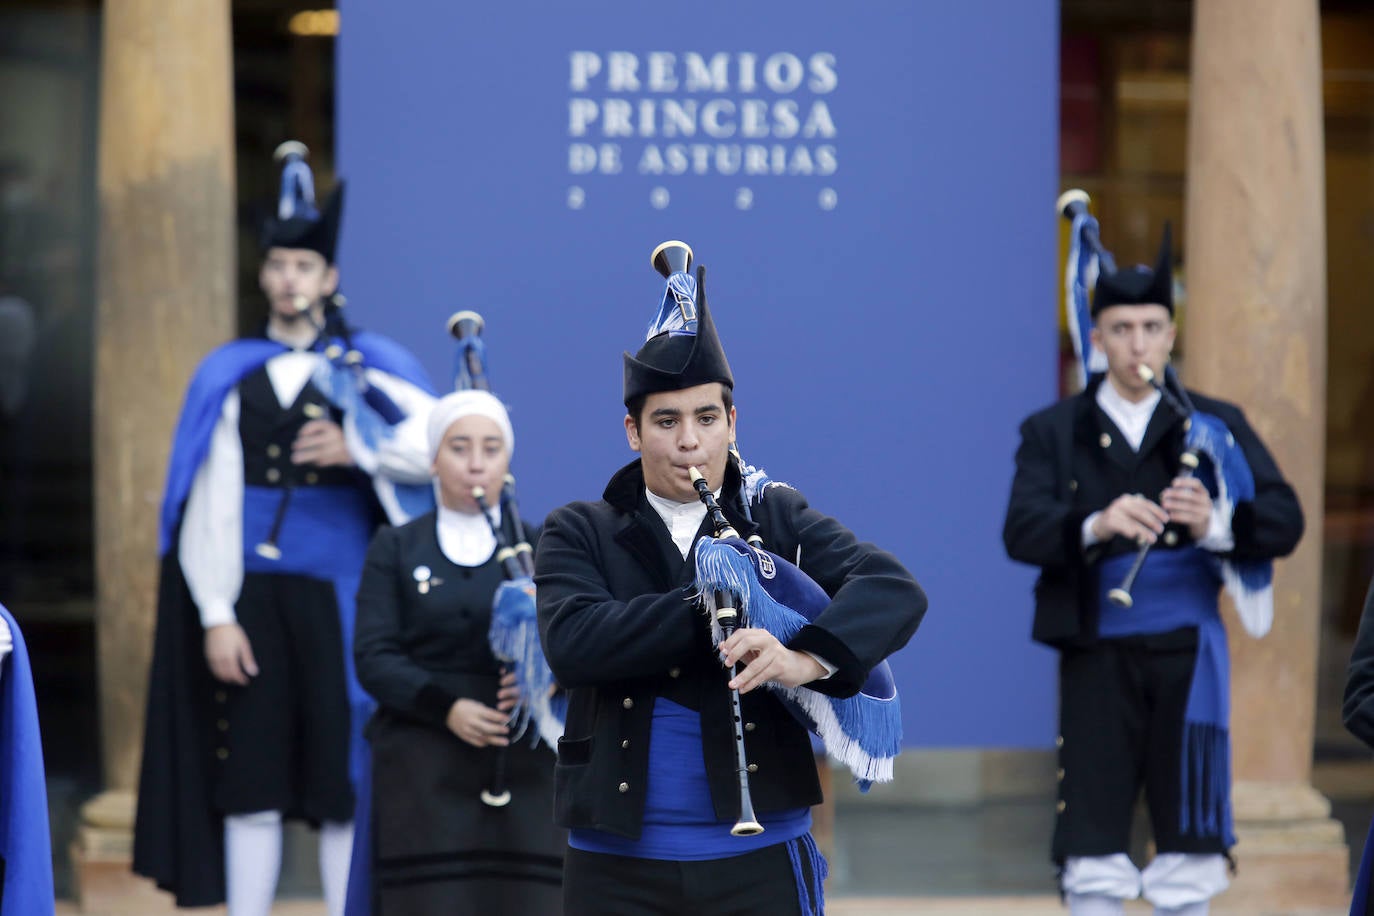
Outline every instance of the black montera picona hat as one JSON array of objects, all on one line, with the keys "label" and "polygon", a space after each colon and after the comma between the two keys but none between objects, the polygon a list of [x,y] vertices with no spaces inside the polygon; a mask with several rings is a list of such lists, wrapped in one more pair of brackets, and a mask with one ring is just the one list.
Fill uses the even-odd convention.
[{"label": "black montera picona hat", "polygon": [[1173,315],[1173,301],[1171,226],[1166,222],[1156,264],[1153,269],[1144,265],[1137,265],[1110,273],[1104,272],[1098,277],[1093,295],[1091,313],[1094,318],[1104,309],[1116,305],[1156,304],[1164,306]]},{"label": "black montera picona hat", "polygon": [[309,149],[297,141],[288,141],[278,146],[273,158],[282,164],[281,186],[276,213],[264,223],[260,240],[262,251],[273,247],[314,250],[324,256],[329,263],[334,263],[340,223],[344,186],[339,182],[321,212],[316,207],[313,174],[306,160]]},{"label": "black montera picona hat", "polygon": [[653,264],[668,280],[658,316],[650,327],[647,340],[635,355],[624,353],[624,402],[627,406],[638,397],[656,392],[680,390],[718,381],[733,388],[733,376],[708,308],[704,286],[704,268],[698,266],[695,279],[688,272],[691,265],[692,250],[682,242],[667,242],[655,249]]}]

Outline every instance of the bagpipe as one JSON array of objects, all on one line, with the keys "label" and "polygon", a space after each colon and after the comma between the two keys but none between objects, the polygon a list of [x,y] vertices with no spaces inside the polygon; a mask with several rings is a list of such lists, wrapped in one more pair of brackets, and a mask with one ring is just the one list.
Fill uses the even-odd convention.
[{"label": "bagpipe", "polygon": [[[1153,370],[1143,364],[1138,367],[1138,374],[1160,394],[1162,402],[1183,419],[1186,428],[1191,425],[1193,408],[1185,390],[1178,384],[1179,395],[1175,395],[1166,384],[1160,382]],[[1130,608],[1134,605],[1131,589],[1154,543],[1143,540],[1138,546],[1135,558],[1118,586],[1108,590],[1107,599],[1119,607]],[[1199,451],[1196,446],[1187,444],[1179,457],[1179,477],[1186,478],[1194,476],[1200,464]],[[1171,367],[1166,367],[1166,378],[1171,372]]]},{"label": "bagpipe", "polygon": [[[324,299],[321,322],[316,322],[312,309],[315,303],[303,296],[296,296],[295,307],[315,325],[316,338],[310,349],[324,356],[312,379],[327,400],[341,411],[352,424],[362,445],[374,450],[407,415],[384,391],[368,382],[365,355],[354,345],[352,331],[342,313],[347,299],[337,292]],[[255,546],[255,552],[266,560],[281,560],[279,539],[296,484],[296,475],[293,471],[286,480],[266,539]],[[418,499],[401,500],[407,489],[405,485],[392,484],[398,500],[419,507],[428,498],[429,488],[419,488]]]},{"label": "bagpipe", "polygon": [[[703,538],[696,543],[696,588],[711,618],[712,637],[718,643],[729,637],[723,625],[727,619],[735,628],[756,627],[767,630],[784,645],[829,606],[830,595],[795,564],[766,550],[757,534],[744,542],[725,520],[704,480],[695,484],[716,525],[716,536]],[[887,782],[893,779],[893,763],[901,748],[902,732],[900,704],[891,668],[884,660],[873,668],[857,695],[840,699],[803,687],[787,687],[771,682],[766,686],[799,721],[822,740],[827,753],[849,768],[862,791],[875,782]],[[668,283],[664,298],[648,335],[694,329],[697,296],[706,294],[690,273],[693,251],[684,242],[668,241],[654,249],[650,262]],[[740,507],[744,518],[752,523],[752,509],[770,488],[788,486],[771,480],[762,470],[746,464],[733,442],[728,460],[734,461],[742,479]],[[743,795],[747,796],[747,764],[744,760],[741,735],[737,740]],[[723,607],[736,614],[720,616]]]},{"label": "bagpipe", "polygon": [[[533,725],[532,743],[542,742],[554,749],[563,732],[567,699],[562,695],[554,696],[556,684],[539,639],[535,598],[533,553],[521,520],[515,489],[515,477],[507,473],[498,499],[503,519],[508,519],[513,539],[507,535],[507,527],[493,520],[485,488],[474,487],[472,494],[497,543],[496,556],[506,577],[494,594],[488,640],[494,656],[502,665],[502,672],[513,671],[520,697],[510,716],[512,741],[520,739]],[[487,375],[486,348],[480,336],[485,324],[481,316],[474,311],[461,311],[450,317],[446,327],[458,343],[454,377],[455,390],[491,390]],[[488,806],[503,807],[512,799],[505,783],[505,748],[495,747],[487,786],[479,796]]]},{"label": "bagpipe", "polygon": [[[1165,364],[1161,381],[1149,367],[1141,366],[1139,375],[1160,393],[1162,402],[1184,419],[1184,441],[1180,458],[1181,476],[1197,475],[1213,484],[1214,502],[1228,518],[1237,504],[1255,498],[1255,481],[1245,454],[1222,419],[1197,409],[1171,364]],[[1100,274],[1115,274],[1117,263],[1101,241],[1098,222],[1089,211],[1090,197],[1081,189],[1072,189],[1061,194],[1056,203],[1057,213],[1072,223],[1065,274],[1067,319],[1083,386],[1092,374],[1106,370],[1105,357],[1091,345],[1090,334],[1092,326],[1090,292]],[[1272,561],[1219,559],[1219,574],[1226,590],[1236,604],[1252,635],[1263,636],[1272,626]],[[1142,544],[1121,585],[1109,591],[1109,599],[1119,606],[1132,607],[1131,587],[1151,548]],[[1169,237],[1167,227],[1164,242],[1167,248]],[[1208,466],[1202,466],[1201,458],[1208,458]]]}]

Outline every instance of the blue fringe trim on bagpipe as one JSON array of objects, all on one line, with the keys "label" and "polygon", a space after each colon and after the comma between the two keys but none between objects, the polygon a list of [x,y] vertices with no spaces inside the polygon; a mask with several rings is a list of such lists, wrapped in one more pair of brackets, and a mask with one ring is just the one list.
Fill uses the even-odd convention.
[{"label": "blue fringe trim on bagpipe", "polygon": [[535,728],[531,738],[532,745],[541,740],[551,749],[556,749],[558,740],[563,734],[566,715],[566,699],[565,695],[552,696],[555,680],[543,653],[538,631],[534,585],[531,579],[523,577],[502,583],[494,595],[489,640],[493,654],[514,671],[521,698],[511,714],[512,741],[520,739],[533,721]]},{"label": "blue fringe trim on bagpipe", "polygon": [[[1221,418],[1194,409],[1186,436],[1187,445],[1208,457],[1215,472],[1218,500],[1228,512],[1237,504],[1253,500],[1255,496],[1255,482],[1243,450],[1237,445],[1231,432]],[[1271,561],[1237,561],[1221,560],[1222,581],[1227,592],[1236,604],[1244,620],[1257,622],[1257,637],[1265,634],[1272,623],[1273,612],[1272,589],[1273,566]]]},{"label": "blue fringe trim on bagpipe", "polygon": [[312,379],[329,401],[351,419],[359,438],[368,449],[375,451],[381,442],[391,437],[394,425],[405,419],[405,414],[385,393],[368,385],[361,377],[362,370],[325,358]]},{"label": "blue fringe trim on bagpipe", "polygon": [[[789,688],[769,681],[767,685],[801,721],[824,741],[827,753],[849,768],[863,791],[874,782],[890,782],[893,777],[893,763],[902,746],[902,720],[900,703],[894,686],[887,697],[862,693],[846,698],[831,697],[803,687]],[[809,621],[801,613],[777,601],[760,582],[743,542],[723,541],[707,537],[699,540],[696,546],[696,587],[708,609],[714,639],[718,644],[724,636],[714,618],[714,592],[725,591],[737,597],[741,606],[740,626],[765,629],[786,645]],[[829,600],[814,582],[807,581],[819,594],[822,608]],[[766,553],[775,564],[787,562]]]}]

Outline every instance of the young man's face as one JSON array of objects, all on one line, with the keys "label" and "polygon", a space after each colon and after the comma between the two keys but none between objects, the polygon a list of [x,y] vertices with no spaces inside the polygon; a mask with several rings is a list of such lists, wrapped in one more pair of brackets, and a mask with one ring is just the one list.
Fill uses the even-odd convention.
[{"label": "young man's face", "polygon": [[639,424],[633,416],[626,415],[625,425],[629,446],[641,455],[646,487],[656,495],[680,502],[689,502],[698,498],[687,469],[695,467],[702,473],[711,489],[715,490],[722,486],[729,447],[735,431],[735,408],[725,409],[721,383],[713,382],[685,389],[651,394],[646,399]]},{"label": "young man's face", "polygon": [[1108,365],[1107,374],[1118,391],[1131,400],[1138,400],[1150,393],[1151,385],[1140,377],[1138,366],[1147,365],[1161,380],[1175,340],[1176,327],[1167,308],[1158,304],[1108,306],[1099,313],[1091,333],[1093,342],[1106,354]]},{"label": "young man's face", "polygon": [[500,426],[488,417],[475,414],[461,417],[449,426],[437,452],[431,470],[438,483],[441,499],[445,507],[459,512],[474,513],[480,511],[472,493],[473,487],[481,486],[486,492],[485,500],[490,507],[498,502],[505,477],[509,469],[509,458]]},{"label": "young man's face", "polygon": [[301,298],[311,306],[336,291],[338,278],[337,268],[329,264],[322,254],[309,249],[293,249],[274,247],[269,249],[261,267],[259,277],[260,285],[269,302],[270,313],[273,318],[293,320],[304,313],[299,304]]}]

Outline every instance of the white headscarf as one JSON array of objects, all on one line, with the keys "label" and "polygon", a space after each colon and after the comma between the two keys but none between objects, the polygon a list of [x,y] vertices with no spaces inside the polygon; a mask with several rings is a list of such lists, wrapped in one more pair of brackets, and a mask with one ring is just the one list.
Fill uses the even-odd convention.
[{"label": "white headscarf", "polygon": [[512,427],[505,406],[492,393],[482,390],[465,390],[448,394],[435,403],[429,416],[427,427],[429,453],[432,461],[436,456],[448,429],[457,420],[470,415],[484,416],[496,423],[502,434],[508,458],[512,456],[514,440]]}]

